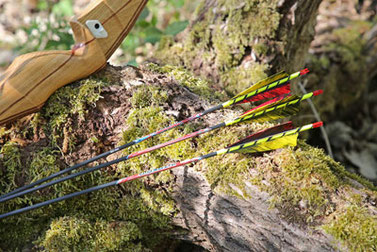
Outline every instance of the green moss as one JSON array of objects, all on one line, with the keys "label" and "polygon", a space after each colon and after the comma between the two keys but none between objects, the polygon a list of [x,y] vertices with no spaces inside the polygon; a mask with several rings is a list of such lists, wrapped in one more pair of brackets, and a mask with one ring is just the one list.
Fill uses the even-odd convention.
[{"label": "green moss", "polygon": [[[163,166],[170,160],[182,160],[194,154],[195,150],[189,141],[183,141],[172,146],[166,147],[141,156],[137,158],[128,161],[119,166],[118,171],[123,176],[127,176],[143,172],[144,171]],[[173,118],[166,116],[161,107],[150,106],[136,109],[129,114],[126,123],[128,127],[123,134],[123,143],[129,142],[137,137],[141,137],[171,124],[175,122]],[[171,180],[170,172],[165,172],[154,176],[153,178],[149,177],[144,179],[132,182],[135,187],[133,192],[141,197],[148,206],[155,210],[159,210],[166,214],[169,214],[175,211],[174,204],[168,197],[164,189],[154,190],[149,190],[142,182],[147,181],[152,186],[162,182],[165,183]],[[172,130],[132,147],[127,149],[127,154],[153,146],[162,143],[166,142],[190,131],[190,126],[187,126],[180,130]]]},{"label": "green moss", "polygon": [[203,5],[198,6],[197,13],[200,17],[191,28],[185,39],[182,43],[173,43],[172,38],[167,38],[162,41],[155,55],[165,63],[183,66],[200,74],[204,78],[210,77],[215,83],[214,85],[223,88],[232,95],[241,91],[252,82],[260,80],[263,74],[268,68],[268,64],[256,63],[250,65],[244,66],[243,61],[250,53],[251,48],[258,55],[262,55],[266,54],[271,43],[267,47],[267,41],[275,36],[276,31],[279,27],[280,17],[278,10],[278,0],[272,0],[265,1],[247,0],[242,2],[222,0],[217,2],[216,8],[211,8],[202,13],[203,9]]},{"label": "green moss", "polygon": [[258,56],[266,55],[269,49],[267,45],[262,43],[258,43],[260,44],[255,44],[253,48],[253,49]]},{"label": "green moss", "polygon": [[5,170],[0,169],[0,174],[3,179],[0,180],[1,192],[6,193],[10,191],[12,187],[16,186],[16,180],[20,173],[22,161],[21,163],[21,156],[19,148],[17,144],[13,142],[7,142],[7,143],[3,145],[0,151],[0,153],[2,156],[0,159],[4,165],[4,167],[7,169]]},{"label": "green moss", "polygon": [[220,99],[224,97],[224,95],[216,91],[211,88],[208,82],[200,78],[195,77],[189,72],[183,68],[170,65],[161,66],[161,67],[154,64],[148,64],[148,69],[152,71],[160,73],[165,74],[172,77],[181,85],[187,88],[194,93],[199,95],[210,100]]},{"label": "green moss", "polygon": [[67,140],[69,149],[72,149],[74,142],[74,135],[71,128],[66,129],[66,136],[64,136],[64,128],[65,128],[69,118],[77,117],[81,120],[84,120],[89,106],[95,106],[96,102],[101,98],[100,93],[103,88],[110,84],[94,78],[89,78],[61,88],[51,96],[41,112],[42,117],[48,120],[48,125],[47,130],[51,133],[53,142],[58,146],[61,141],[68,135],[71,137]]},{"label": "green moss", "polygon": [[30,177],[32,182],[48,176],[59,171],[59,167],[56,163],[57,159],[57,157],[60,153],[59,151],[50,149],[51,148],[43,148],[41,151],[34,153],[32,161],[30,162],[29,177]]},{"label": "green moss", "polygon": [[131,222],[113,222],[111,223],[99,220],[95,222],[91,222],[85,219],[72,217],[65,217],[54,220],[51,224],[49,229],[39,244],[44,250],[51,251],[143,251],[142,246],[138,241],[143,237],[137,225]]},{"label": "green moss", "polygon": [[[171,214],[175,212],[174,202],[166,196],[166,192],[161,190],[157,192],[141,182],[126,184],[123,189],[113,188],[78,197],[3,220],[0,226],[0,247],[14,250],[33,247],[32,242],[41,249],[55,251],[65,248],[70,251],[91,251],[95,250],[104,251],[144,250],[154,247],[163,239],[170,228],[169,222]],[[95,106],[95,102],[100,98],[102,88],[110,84],[96,79],[88,79],[60,89],[50,99],[30,128],[35,130],[42,126],[45,132],[52,132],[49,141],[54,144],[43,147],[33,146],[34,153],[26,153],[21,151],[17,144],[8,141],[2,146],[0,162],[2,163],[0,186],[2,192],[7,192],[19,186],[47,176],[63,168],[60,147],[62,133],[67,126],[67,121],[83,120],[86,115],[88,106]],[[125,174],[120,167],[118,173],[114,170],[94,172],[31,194],[0,204],[0,214],[32,204],[61,196],[111,181]],[[159,106],[165,104],[168,98],[167,93],[162,89],[155,86],[137,88],[131,101],[136,111],[129,116],[130,127],[135,119],[135,130],[141,123],[144,128],[139,134],[148,133],[161,126],[169,123],[173,120],[164,114]],[[161,164],[173,155],[174,149],[170,148],[165,150],[151,165]],[[163,174],[157,178],[155,183],[169,181],[169,174]],[[165,135],[164,142],[170,137],[176,136],[180,132],[176,132],[172,135]],[[148,120],[155,117],[154,123]],[[142,103],[146,98],[149,103]]]},{"label": "green moss", "polygon": [[162,105],[166,103],[168,99],[168,95],[167,92],[160,87],[153,85],[149,85],[147,86],[143,86],[137,87],[135,91],[133,92],[131,100],[131,104],[136,108],[144,108],[150,106],[157,106]]},{"label": "green moss", "polygon": [[[275,195],[272,201],[275,204],[280,204],[284,207],[290,207],[288,202],[293,203],[293,205],[304,210],[302,213],[305,222],[313,222],[315,218],[332,212],[332,206],[326,196],[334,192],[343,183],[343,176],[336,171],[345,169],[330,158],[321,150],[302,144],[300,148],[296,150],[288,149],[283,150],[281,154],[276,156],[275,161],[280,167],[282,173],[278,178],[273,178],[273,185],[268,191],[272,190]],[[277,186],[278,190],[273,189],[273,186]],[[288,217],[293,219],[293,216]]]},{"label": "green moss", "polygon": [[223,82],[229,83],[227,90],[232,96],[250,87],[252,83],[256,83],[261,80],[266,78],[268,76],[264,73],[267,70],[268,66],[264,64],[254,63],[252,64],[248,64],[247,66],[243,65],[233,68],[228,71],[224,72],[221,77]]},{"label": "green moss", "polygon": [[330,234],[340,241],[352,251],[377,251],[377,217],[369,213],[368,209],[364,207],[357,205],[352,204],[339,211],[334,214],[334,220],[330,223],[323,226],[323,229]]},{"label": "green moss", "polygon": [[[296,222],[312,223],[319,217],[332,212],[332,204],[328,199],[328,195],[335,192],[338,187],[344,183],[342,176],[336,171],[345,169],[323,153],[323,151],[309,146],[301,142],[299,149],[287,148],[276,151],[258,158],[255,162],[252,170],[253,175],[250,180],[255,184],[259,186],[261,190],[268,192],[271,196],[271,207],[276,207],[280,209],[286,219]],[[298,210],[292,212],[293,208]]]}]

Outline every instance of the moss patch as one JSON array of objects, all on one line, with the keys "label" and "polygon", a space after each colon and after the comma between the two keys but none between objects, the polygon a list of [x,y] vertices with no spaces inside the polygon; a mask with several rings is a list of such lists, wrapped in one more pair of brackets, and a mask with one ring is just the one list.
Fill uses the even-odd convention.
[{"label": "moss patch", "polygon": [[[318,83],[320,83],[320,88],[325,88],[324,96],[318,99],[317,103],[322,105],[318,107],[323,117],[327,117],[326,111],[331,117],[340,108],[347,108],[352,105],[361,98],[367,87],[368,79],[367,62],[365,52],[366,41],[364,37],[365,32],[371,29],[373,23],[364,21],[352,21],[347,27],[335,29],[330,36],[331,40],[323,45],[321,49],[322,53],[310,57],[310,63],[309,67],[315,74],[308,76],[310,86],[318,87]],[[340,97],[343,99],[332,99],[332,97]],[[353,84],[358,82],[358,86]]]},{"label": "moss patch", "polygon": [[142,235],[137,225],[131,222],[113,222],[111,223],[99,220],[92,222],[86,219],[74,217],[63,217],[55,220],[51,223],[49,229],[39,243],[39,244],[44,250],[51,251],[119,251],[120,248],[123,251],[143,251],[142,246],[139,242],[142,237]]},{"label": "moss patch", "polygon": [[[9,250],[32,248],[53,251],[60,251],[64,249],[68,251],[96,250],[103,251],[125,250],[132,251],[144,250],[155,247],[166,235],[166,231],[170,229],[169,220],[170,214],[175,210],[172,202],[167,198],[163,192],[154,192],[150,187],[141,183],[127,184],[122,190],[112,188],[58,203],[53,205],[2,220],[0,227],[0,247]],[[68,131],[70,137],[79,120],[86,120],[89,108],[96,105],[96,101],[100,99],[103,88],[111,84],[95,78],[90,78],[58,90],[49,100],[41,112],[35,116],[30,126],[25,130],[16,127],[9,131],[1,130],[2,141],[6,141],[1,150],[1,174],[0,187],[3,194],[15,188],[46,176],[63,168],[61,153],[66,135],[64,131]],[[111,181],[122,175],[121,167],[118,173],[110,170],[104,171],[98,171],[51,187],[1,204],[0,212],[3,213],[32,204],[61,196]],[[145,128],[145,132],[167,123],[170,119],[155,109],[144,109],[146,105],[152,104],[157,106],[166,102],[167,96],[155,87],[150,87],[148,91],[141,89],[136,92],[132,102],[136,110],[141,107],[141,111],[130,114],[130,118],[143,118],[146,124],[150,124],[148,118],[161,114],[163,119],[157,121],[149,128]],[[18,142],[4,140],[18,136],[27,140],[41,132],[47,135],[47,144],[42,142],[33,145],[33,140],[31,140],[31,147],[34,153],[26,153]],[[70,138],[70,146],[74,145],[74,138]],[[146,98],[150,103],[140,104]]]},{"label": "moss patch", "polygon": [[[165,103],[167,98],[164,94],[166,94],[162,88],[151,85],[137,88],[132,102],[134,108],[130,113],[126,121],[127,128],[123,134],[123,144],[127,143],[135,139],[149,134],[174,123],[174,118],[165,114],[163,107],[158,105]],[[184,141],[174,145],[157,150],[130,160],[119,165],[117,171],[121,177],[129,176],[138,173],[163,166],[171,160],[181,160],[193,155],[195,150],[189,141]],[[168,197],[167,193],[170,189],[171,176],[169,172],[165,172],[132,182],[131,193],[136,196],[141,197],[144,201],[151,209],[158,210],[167,215],[171,214],[175,212],[175,207],[173,201]],[[126,150],[127,154],[148,148],[158,144],[163,143],[182,135],[192,131],[192,125],[187,125],[182,128],[172,130],[131,147]],[[137,99],[140,95],[144,96],[148,101],[147,103],[142,99]],[[160,183],[166,184],[166,188],[157,188]]]},{"label": "moss patch", "polygon": [[43,118],[48,118],[47,132],[51,134],[53,142],[58,145],[64,142],[63,148],[70,150],[73,148],[75,139],[72,127],[66,123],[74,118],[79,118],[80,120],[84,120],[89,107],[94,106],[101,97],[101,91],[104,87],[109,86],[109,83],[93,78],[88,78],[90,79],[83,80],[75,84],[66,86],[60,89],[51,96],[48,101],[48,106],[45,106],[42,111]]},{"label": "moss patch", "polygon": [[247,57],[252,53],[258,56],[267,54],[271,45],[271,39],[275,37],[280,21],[280,15],[278,12],[278,0],[258,1],[254,0],[234,1],[227,1],[217,1],[215,6],[206,9],[204,3],[198,6],[197,10],[197,14],[200,18],[193,24],[183,42],[181,43],[176,43],[168,36],[161,41],[158,52],[154,55],[165,63],[176,65],[180,65],[194,71],[202,77],[213,81],[215,86],[223,88],[232,95],[241,91],[251,84],[265,77],[265,73],[268,69],[268,64],[260,62],[248,60]]},{"label": "moss patch", "polygon": [[377,251],[377,217],[369,212],[367,208],[357,205],[350,205],[336,212],[338,213],[334,214],[334,219],[328,224],[323,226],[324,230],[339,240],[352,251]]},{"label": "moss patch", "polygon": [[163,74],[167,74],[169,76],[173,78],[181,85],[187,88],[192,92],[205,98],[209,100],[217,100],[225,97],[223,93],[214,90],[210,86],[208,82],[200,78],[192,76],[194,75],[182,67],[180,67],[169,65],[159,66],[155,64],[148,64],[147,66],[149,70]]}]

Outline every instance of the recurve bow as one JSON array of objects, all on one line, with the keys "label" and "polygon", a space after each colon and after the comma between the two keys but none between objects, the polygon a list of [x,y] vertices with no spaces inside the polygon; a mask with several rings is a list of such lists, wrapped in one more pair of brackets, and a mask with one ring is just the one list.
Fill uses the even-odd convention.
[{"label": "recurve bow", "polygon": [[106,66],[107,61],[129,33],[148,0],[93,0],[80,16],[74,17],[70,24],[74,33],[75,44],[71,50],[65,51],[54,51],[34,52],[17,57],[5,72],[0,78],[0,125],[7,123],[19,118],[37,111],[43,106],[46,101],[56,90],[65,85],[72,82],[86,77]]}]

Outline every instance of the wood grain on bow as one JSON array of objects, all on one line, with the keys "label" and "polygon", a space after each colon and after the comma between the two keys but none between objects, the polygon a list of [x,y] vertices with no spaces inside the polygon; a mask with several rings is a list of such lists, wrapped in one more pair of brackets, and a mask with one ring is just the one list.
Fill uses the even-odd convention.
[{"label": "wood grain on bow", "polygon": [[75,44],[72,50],[64,51],[56,51],[34,52],[17,57],[7,70],[3,76],[0,76],[0,125],[10,122],[16,119],[37,111],[41,108],[49,97],[59,88],[69,83],[86,77],[97,71],[105,66],[107,61],[119,46],[130,31],[148,0],[95,0],[84,10],[82,14],[75,18],[70,22],[73,32],[75,40]]}]

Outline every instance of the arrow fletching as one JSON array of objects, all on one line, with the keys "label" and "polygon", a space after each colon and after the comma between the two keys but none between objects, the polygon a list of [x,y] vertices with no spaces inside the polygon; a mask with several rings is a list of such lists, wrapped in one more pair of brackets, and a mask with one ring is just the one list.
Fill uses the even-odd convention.
[{"label": "arrow fletching", "polygon": [[291,135],[276,139],[277,140],[270,141],[263,143],[258,144],[254,147],[247,148],[234,151],[234,153],[247,153],[252,154],[250,153],[264,152],[274,150],[291,146],[293,147],[297,145],[298,133]]},{"label": "arrow fletching", "polygon": [[235,124],[241,122],[251,121],[256,122],[260,122],[271,121],[281,119],[293,115],[297,114],[300,108],[301,101],[305,100],[323,93],[322,89],[306,94],[300,97],[295,95],[291,96],[283,96],[276,98],[246,112],[235,120],[230,121],[226,122],[226,125],[230,125]]},{"label": "arrow fletching", "polygon": [[260,131],[256,133],[254,133],[239,141],[227,147],[228,148],[236,146],[242,144],[252,141],[267,137],[271,135],[277,134],[282,132],[285,131],[290,130],[294,128],[293,124],[290,120],[289,122],[284,123],[267,129],[265,130]]},{"label": "arrow fletching", "polygon": [[236,104],[241,104],[259,101],[265,100],[265,99],[277,97],[285,94],[289,94],[291,91],[291,87],[290,83],[287,83],[279,87],[274,88],[270,90],[265,91],[257,95],[245,100],[238,103]]},{"label": "arrow fletching", "polygon": [[260,81],[249,88],[245,90],[238,94],[230,100],[222,104],[223,108],[225,108],[231,105],[244,103],[253,101],[257,101],[262,100],[266,98],[272,98],[280,95],[290,93],[290,86],[289,84],[290,80],[297,78],[308,73],[309,71],[307,68],[298,72],[289,75],[285,72],[279,73]]},{"label": "arrow fletching", "polygon": [[[285,130],[285,128],[290,128],[292,125],[290,121],[289,123],[277,126],[273,128],[251,135],[231,146],[218,152],[219,154],[228,153],[250,153],[263,152],[277,149],[282,148],[289,146],[296,146],[299,133],[305,131],[323,126],[323,122],[319,122],[307,125],[293,129]],[[266,136],[269,132],[273,132],[281,130],[281,132]],[[258,135],[263,137],[255,139]]]},{"label": "arrow fletching", "polygon": [[258,82],[253,85],[247,89],[241,92],[232,98],[235,98],[240,97],[257,90],[262,88],[270,84],[279,80],[281,80],[289,76],[285,71],[282,71]]}]

